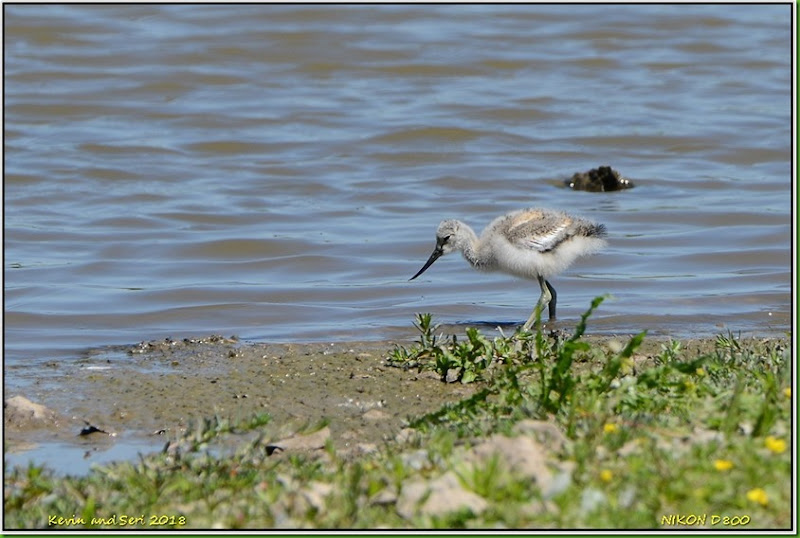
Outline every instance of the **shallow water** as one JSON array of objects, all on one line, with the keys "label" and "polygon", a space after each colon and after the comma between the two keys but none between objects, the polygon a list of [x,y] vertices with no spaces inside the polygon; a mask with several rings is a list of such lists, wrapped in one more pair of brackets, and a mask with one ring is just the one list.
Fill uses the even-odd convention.
[{"label": "shallow water", "polygon": [[4,452],[4,462],[7,468],[24,467],[32,463],[41,465],[46,462],[53,469],[64,475],[81,476],[88,474],[94,466],[100,466],[124,460],[136,460],[140,454],[155,452],[164,446],[167,441],[157,437],[146,438],[141,435],[131,435],[112,439],[90,440],[76,437],[74,440],[36,443],[20,447],[16,450]]},{"label": "shallow water", "polygon": [[[418,6],[210,5],[5,5],[5,364],[16,368],[78,358],[86,349],[153,339],[217,333],[273,342],[388,338],[410,334],[414,312],[431,312],[444,324],[508,325],[525,321],[538,295],[537,284],[473,271],[457,256],[438,261],[422,278],[408,282],[431,252],[438,220],[455,216],[480,229],[498,214],[530,205],[561,208],[607,224],[610,248],[578,263],[552,282],[559,292],[560,323],[570,327],[597,294],[612,293],[592,319],[594,333],[623,333],[646,329],[661,335],[696,336],[728,331],[756,334],[790,331],[792,266],[791,7],[787,5],[597,5]],[[608,163],[638,185],[632,190],[608,193],[573,192],[562,186],[569,175]],[[6,376],[6,387],[18,387],[25,375]]]}]

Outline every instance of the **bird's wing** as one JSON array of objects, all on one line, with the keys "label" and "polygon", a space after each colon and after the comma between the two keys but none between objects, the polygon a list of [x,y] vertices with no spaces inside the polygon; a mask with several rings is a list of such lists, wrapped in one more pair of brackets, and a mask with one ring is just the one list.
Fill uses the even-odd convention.
[{"label": "bird's wing", "polygon": [[550,251],[569,236],[567,229],[572,223],[572,219],[560,215],[556,218],[538,211],[529,211],[516,216],[509,224],[507,236],[509,242],[519,247],[544,252]]},{"label": "bird's wing", "polygon": [[536,234],[526,235],[518,237],[514,243],[520,246],[535,250],[541,252],[546,252],[551,250],[566,238],[564,231],[568,226],[564,225],[550,230],[542,234],[540,229]]}]

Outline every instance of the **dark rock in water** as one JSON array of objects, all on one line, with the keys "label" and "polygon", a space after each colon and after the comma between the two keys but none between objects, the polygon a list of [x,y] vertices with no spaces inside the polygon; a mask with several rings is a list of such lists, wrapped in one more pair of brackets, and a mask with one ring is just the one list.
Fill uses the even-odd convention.
[{"label": "dark rock in water", "polygon": [[629,180],[622,177],[620,173],[614,170],[609,166],[602,166],[584,173],[575,173],[570,179],[565,180],[565,184],[574,190],[580,190],[592,192],[602,192],[619,190],[633,188],[634,184]]},{"label": "dark rock in water", "polygon": [[101,429],[85,421],[86,426],[80,430],[79,436],[85,436],[90,435],[94,433],[101,433],[114,436],[108,432]]}]

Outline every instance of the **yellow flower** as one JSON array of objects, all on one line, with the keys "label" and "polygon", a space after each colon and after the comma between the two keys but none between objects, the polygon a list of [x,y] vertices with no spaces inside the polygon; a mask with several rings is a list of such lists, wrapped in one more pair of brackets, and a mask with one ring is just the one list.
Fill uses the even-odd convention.
[{"label": "yellow flower", "polygon": [[600,472],[600,479],[605,482],[610,482],[613,478],[613,472],[607,469],[605,469]]},{"label": "yellow flower", "polygon": [[618,431],[618,428],[616,424],[612,423],[608,423],[604,424],[603,429],[606,434],[609,434],[614,433]]},{"label": "yellow flower", "polygon": [[697,368],[695,374],[696,372],[696,375],[701,377],[706,375],[706,373],[704,369],[702,368]]},{"label": "yellow flower", "polygon": [[791,392],[792,392],[790,387],[786,387],[783,392],[786,398],[789,399],[791,398]]},{"label": "yellow flower", "polygon": [[730,460],[718,459],[714,461],[714,465],[715,469],[722,472],[730,470],[733,466],[733,462],[730,461]]},{"label": "yellow flower", "polygon": [[761,488],[754,488],[747,492],[746,496],[748,500],[761,504],[762,506],[766,506],[768,503],[768,497],[765,491]]},{"label": "yellow flower", "polygon": [[778,454],[785,452],[787,448],[787,444],[786,441],[777,438],[773,436],[768,436],[765,440],[765,446],[772,452]]}]

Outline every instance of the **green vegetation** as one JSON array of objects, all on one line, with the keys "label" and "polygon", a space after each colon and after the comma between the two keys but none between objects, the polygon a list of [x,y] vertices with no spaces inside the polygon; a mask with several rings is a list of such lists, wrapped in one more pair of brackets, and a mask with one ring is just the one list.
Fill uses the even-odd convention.
[{"label": "green vegetation", "polygon": [[[739,339],[730,334],[718,337],[703,350],[688,352],[682,341],[650,342],[642,332],[624,343],[611,340],[586,341],[584,334],[591,314],[603,301],[598,297],[569,337],[526,331],[491,339],[470,328],[463,338],[438,336],[430,315],[418,315],[419,340],[411,349],[397,348],[388,356],[391,364],[435,371],[444,380],[476,384],[473,395],[423,416],[410,418],[408,434],[369,455],[340,454],[329,442],[322,451],[273,453],[266,448],[271,425],[263,414],[234,424],[221,417],[206,420],[162,453],[93,470],[88,476],[59,478],[50,470],[35,466],[7,471],[5,481],[5,523],[7,528],[123,527],[123,516],[137,528],[261,528],[284,527],[333,528],[674,528],[703,526],[718,529],[789,528],[791,519],[791,354],[787,339]],[[235,451],[215,448],[216,440],[241,438]],[[450,503],[451,510],[436,509],[437,491]],[[529,470],[514,468],[516,455]],[[525,450],[501,452],[503,444]]]}]

